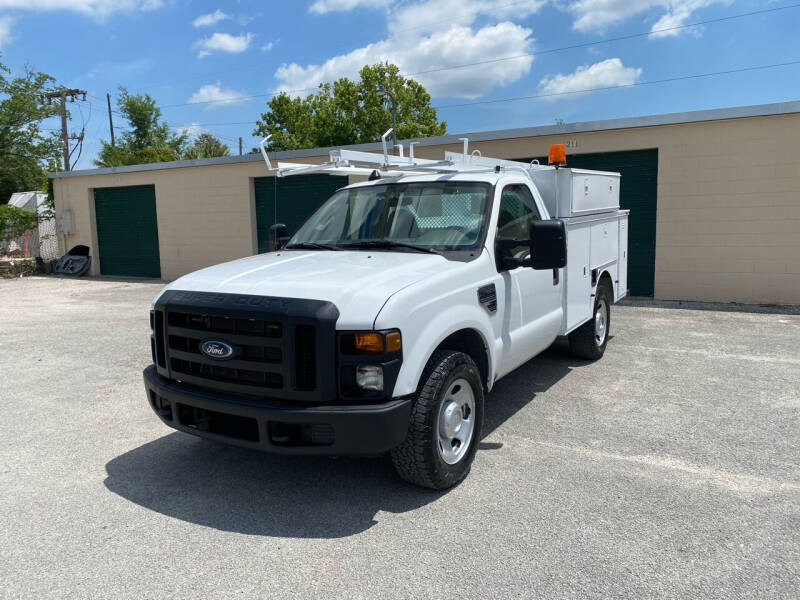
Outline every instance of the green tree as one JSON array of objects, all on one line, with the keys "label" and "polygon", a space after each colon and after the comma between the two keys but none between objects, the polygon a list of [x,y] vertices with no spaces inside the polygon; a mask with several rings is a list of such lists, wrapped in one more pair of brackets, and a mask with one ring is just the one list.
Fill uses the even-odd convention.
[{"label": "green tree", "polygon": [[59,155],[60,148],[58,139],[54,134],[43,131],[41,125],[43,120],[58,113],[58,107],[54,104],[46,104],[41,95],[55,82],[51,76],[26,68],[22,75],[13,78],[7,66],[0,63],[0,204],[7,203],[12,193],[22,191],[32,191],[41,189],[46,167],[56,171],[60,166]]},{"label": "green tree", "polygon": [[35,226],[38,221],[37,213],[14,206],[6,204],[0,204],[0,241],[4,241],[8,239],[23,235],[27,231]]},{"label": "green tree", "polygon": [[115,146],[104,141],[95,164],[102,167],[108,167],[180,160],[187,138],[185,134],[174,134],[167,124],[161,120],[161,110],[157,107],[154,99],[149,94],[133,95],[121,86],[117,101],[118,108],[130,126],[130,130],[123,132]]},{"label": "green tree", "polygon": [[430,104],[430,94],[416,81],[402,77],[397,66],[386,62],[361,68],[358,81],[342,78],[332,83],[321,84],[317,92],[304,98],[295,98],[283,93],[274,96],[267,104],[268,110],[262,114],[253,133],[257,136],[273,135],[269,147],[278,150],[284,150],[374,142],[392,126],[391,106],[378,93],[379,86],[383,86],[395,97],[397,114],[397,139],[443,135],[446,131],[446,123],[438,121],[436,111]]},{"label": "green tree", "polygon": [[184,159],[197,159],[229,156],[229,148],[209,132],[203,132],[196,138],[191,146],[184,152]]}]

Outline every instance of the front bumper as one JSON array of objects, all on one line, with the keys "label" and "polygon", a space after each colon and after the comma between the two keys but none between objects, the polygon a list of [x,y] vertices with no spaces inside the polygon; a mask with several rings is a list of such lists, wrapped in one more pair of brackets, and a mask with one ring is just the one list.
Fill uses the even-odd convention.
[{"label": "front bumper", "polygon": [[405,438],[409,423],[411,407],[411,399],[396,399],[378,404],[339,406],[300,405],[296,402],[267,401],[202,389],[169,380],[158,374],[155,366],[151,365],[142,372],[150,406],[166,425],[184,432],[227,443],[271,452],[287,454],[376,454],[385,452],[399,445]]}]

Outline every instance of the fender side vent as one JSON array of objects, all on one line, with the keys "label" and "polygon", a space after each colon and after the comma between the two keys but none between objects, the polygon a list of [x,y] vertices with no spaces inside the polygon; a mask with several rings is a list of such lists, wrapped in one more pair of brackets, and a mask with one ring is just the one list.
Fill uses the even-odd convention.
[{"label": "fender side vent", "polygon": [[485,307],[490,313],[495,313],[497,310],[497,298],[495,284],[488,284],[477,289],[479,303]]}]

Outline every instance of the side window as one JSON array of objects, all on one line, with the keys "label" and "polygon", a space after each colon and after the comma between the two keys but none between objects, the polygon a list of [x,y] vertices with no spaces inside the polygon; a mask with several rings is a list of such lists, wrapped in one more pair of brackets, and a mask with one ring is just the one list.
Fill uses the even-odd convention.
[{"label": "side window", "polygon": [[[497,232],[497,237],[527,239],[531,222],[541,218],[534,199],[527,185],[521,184],[512,184],[504,187],[501,196]],[[507,257],[520,258],[528,252],[528,245],[523,245],[505,250]]]}]

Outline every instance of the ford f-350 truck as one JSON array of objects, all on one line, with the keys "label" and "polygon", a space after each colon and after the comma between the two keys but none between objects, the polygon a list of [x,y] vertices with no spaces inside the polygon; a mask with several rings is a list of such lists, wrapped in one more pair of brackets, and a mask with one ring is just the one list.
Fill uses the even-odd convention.
[{"label": "ford f-350 truck", "polygon": [[272,252],[202,269],[173,281],[154,299],[151,314],[153,364],[143,371],[149,405],[166,425],[191,434],[259,450],[290,454],[390,454],[399,475],[410,482],[441,490],[459,483],[468,474],[481,436],[485,395],[496,381],[549,347],[560,336],[568,336],[572,354],[583,359],[600,359],[610,336],[611,305],[626,295],[628,211],[619,210],[619,174],[565,168],[563,147],[552,148],[550,166],[487,158],[468,151],[466,140],[463,153],[448,153],[439,162],[400,155],[333,150],[330,162],[319,165],[278,164],[276,176],[310,173],[345,174],[361,180],[339,190],[288,239],[284,225],[272,226]]}]

